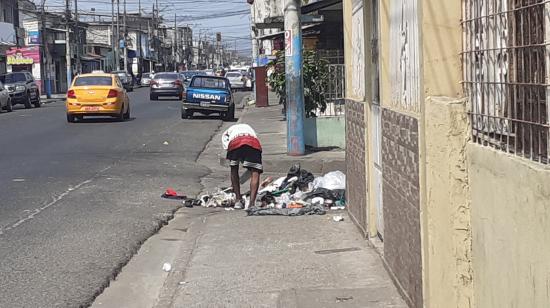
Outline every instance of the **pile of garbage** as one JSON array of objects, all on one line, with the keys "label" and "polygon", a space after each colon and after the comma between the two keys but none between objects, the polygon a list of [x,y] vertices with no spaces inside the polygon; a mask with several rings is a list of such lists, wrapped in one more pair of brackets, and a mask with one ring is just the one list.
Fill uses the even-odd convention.
[{"label": "pile of garbage", "polygon": [[269,179],[265,180],[262,184],[262,188],[258,193],[258,201],[255,206],[250,206],[247,210],[248,215],[252,216],[267,215],[283,215],[288,216],[309,215],[316,214],[321,215],[325,214],[327,210],[340,210],[345,209],[346,204],[345,195],[345,186],[346,178],[345,174],[340,171],[329,172],[323,176],[315,178],[311,172],[301,168],[299,164],[292,167],[288,172],[287,176],[275,180]]},{"label": "pile of garbage", "polygon": [[[345,191],[346,175],[340,171],[331,172],[319,177],[314,177],[312,173],[302,168],[297,163],[288,172],[287,176],[276,179],[268,178],[263,181],[255,202],[250,202],[248,193],[244,194],[245,208],[249,216],[278,215],[290,216],[311,215],[324,215],[329,210],[343,210],[346,206]],[[227,210],[232,210],[237,200],[232,188],[222,188],[213,193],[209,193],[194,199],[181,195],[169,187],[161,197],[168,199],[182,200],[185,207],[191,208],[196,206],[209,207],[223,207]]]}]

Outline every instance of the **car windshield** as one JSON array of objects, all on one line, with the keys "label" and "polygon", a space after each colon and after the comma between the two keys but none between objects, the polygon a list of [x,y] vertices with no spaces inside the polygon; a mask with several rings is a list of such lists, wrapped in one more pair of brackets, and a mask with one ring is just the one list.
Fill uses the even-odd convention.
[{"label": "car windshield", "polygon": [[75,81],[74,86],[111,86],[112,84],[112,79],[111,77],[99,76],[87,76],[85,77],[78,77]]},{"label": "car windshield", "polygon": [[144,73],[143,75],[142,73],[142,78],[150,78],[150,74],[148,73]]},{"label": "car windshield", "polygon": [[241,74],[239,73],[233,72],[229,72],[231,73],[227,73],[226,76],[228,78],[237,78],[241,77]]},{"label": "car windshield", "polygon": [[26,77],[25,74],[21,73],[14,73],[12,74],[7,74],[5,77],[5,83],[7,84],[19,82],[24,82],[26,81]]},{"label": "car windshield", "polygon": [[161,79],[166,80],[177,80],[179,77],[178,78],[178,74],[174,73],[158,73],[160,74],[156,74],[154,77],[155,80]]},{"label": "car windshield", "polygon": [[226,83],[224,79],[217,78],[201,77],[195,77],[192,82],[192,87],[206,88],[225,89],[226,87]]}]

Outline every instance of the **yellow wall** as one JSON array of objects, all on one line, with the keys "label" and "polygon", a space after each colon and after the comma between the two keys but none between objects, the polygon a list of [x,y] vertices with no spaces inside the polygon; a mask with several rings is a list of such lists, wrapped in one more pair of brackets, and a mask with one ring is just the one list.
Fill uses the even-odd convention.
[{"label": "yellow wall", "polygon": [[351,0],[343,0],[343,17],[344,23],[343,27],[344,39],[344,60],[346,68],[346,76],[345,80],[346,84],[345,86],[346,90],[346,98],[350,98],[352,95],[352,88],[351,84],[352,74],[351,66],[353,65],[352,60],[352,47],[351,43],[352,37],[352,26],[351,21],[352,17],[351,6]]},{"label": "yellow wall", "polygon": [[422,4],[422,26],[420,34],[422,40],[423,82],[423,88],[425,96],[439,96],[462,97],[462,70],[460,53],[462,50],[462,30],[460,22],[461,18],[462,8],[461,0],[426,0],[420,1]]},{"label": "yellow wall", "polygon": [[429,97],[425,103],[426,135],[426,198],[424,235],[425,249],[425,278],[428,282],[425,292],[425,301],[426,307],[466,308],[471,307],[473,289],[472,284],[470,208],[468,178],[466,166],[466,146],[470,133],[466,108],[467,101],[463,99],[454,99],[443,97]]},{"label": "yellow wall", "polygon": [[469,190],[465,148],[470,134],[466,109],[467,102],[463,100],[461,63],[462,40],[461,19],[462,5],[460,0],[421,0],[420,35],[421,41],[422,93],[425,101],[421,108],[421,131],[420,135],[421,153],[421,186],[422,230],[424,285],[424,303],[426,307],[472,307],[473,295]]},{"label": "yellow wall", "polygon": [[550,170],[538,164],[471,143],[468,148],[470,179],[472,202],[472,230],[473,234],[472,249],[474,264],[474,291],[476,307],[550,307]]},{"label": "yellow wall", "polygon": [[390,67],[390,6],[391,0],[379,0],[379,22],[380,36],[379,40],[380,44],[379,49],[380,75],[380,95],[381,105],[388,108],[391,104],[391,90]]}]

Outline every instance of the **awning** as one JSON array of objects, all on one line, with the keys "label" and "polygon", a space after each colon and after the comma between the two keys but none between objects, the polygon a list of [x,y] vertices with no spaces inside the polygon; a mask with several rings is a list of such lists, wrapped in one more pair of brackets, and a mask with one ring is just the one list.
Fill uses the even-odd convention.
[{"label": "awning", "polygon": [[337,4],[342,3],[342,0],[321,0],[307,5],[303,5],[301,8],[301,13],[304,14],[308,14]]}]

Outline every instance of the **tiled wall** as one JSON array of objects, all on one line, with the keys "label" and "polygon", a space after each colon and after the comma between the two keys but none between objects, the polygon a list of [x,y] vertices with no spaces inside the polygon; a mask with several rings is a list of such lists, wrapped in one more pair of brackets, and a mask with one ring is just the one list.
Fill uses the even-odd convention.
[{"label": "tiled wall", "polygon": [[383,191],[384,221],[385,226],[384,243],[384,257],[399,282],[411,300],[414,307],[422,307],[423,300],[422,295],[422,269],[420,223],[419,174],[418,119],[387,109],[383,109],[382,116],[382,136]]},{"label": "tiled wall", "polygon": [[366,216],[366,205],[367,185],[366,181],[365,156],[366,147],[365,134],[365,129],[366,123],[364,115],[365,104],[351,100],[346,100],[346,162],[347,190],[346,190],[350,213],[365,233],[367,229]]}]

